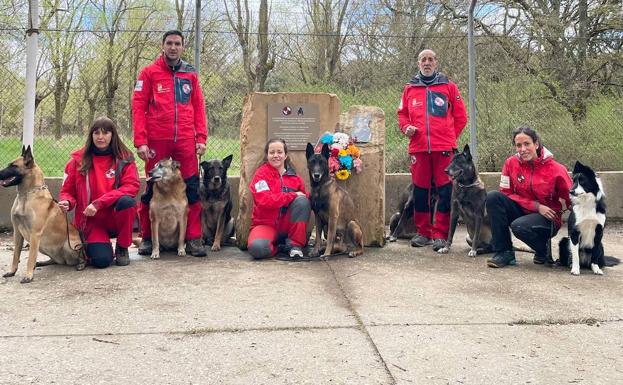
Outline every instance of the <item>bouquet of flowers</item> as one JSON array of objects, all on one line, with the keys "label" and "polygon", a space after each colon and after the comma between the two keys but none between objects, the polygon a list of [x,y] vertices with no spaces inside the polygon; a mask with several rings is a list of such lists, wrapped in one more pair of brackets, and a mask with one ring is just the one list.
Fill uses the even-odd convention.
[{"label": "bouquet of flowers", "polygon": [[320,150],[324,144],[329,145],[331,151],[329,158],[329,167],[331,176],[335,176],[338,180],[345,180],[349,178],[352,172],[358,173],[362,171],[362,162],[360,158],[360,150],[354,144],[351,138],[346,133],[330,133],[326,132],[320,139],[316,151]]}]

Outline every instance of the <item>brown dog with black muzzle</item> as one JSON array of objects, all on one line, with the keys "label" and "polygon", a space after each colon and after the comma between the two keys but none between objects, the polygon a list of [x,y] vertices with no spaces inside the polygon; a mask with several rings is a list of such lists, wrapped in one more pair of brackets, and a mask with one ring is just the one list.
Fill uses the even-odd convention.
[{"label": "brown dog with black muzzle", "polygon": [[[55,264],[75,266],[77,270],[83,270],[86,265],[86,260],[78,230],[68,222],[67,217],[54,200],[44,181],[43,173],[34,160],[30,146],[22,149],[22,155],[9,164],[6,168],[0,171],[0,184],[5,187],[17,186],[17,194],[11,210],[11,221],[13,226],[14,248],[12,264],[9,272],[2,277],[13,277],[17,270],[24,241],[28,241],[30,245],[26,273],[20,283],[27,283],[33,281],[34,267]],[[51,259],[40,263],[36,262],[39,251]]]},{"label": "brown dog with black muzzle", "polygon": [[316,241],[314,247],[310,253],[311,258],[320,254],[321,235],[324,231],[327,242],[322,258],[326,258],[334,253],[348,252],[348,257],[355,257],[363,254],[363,234],[360,226],[356,220],[354,204],[349,194],[331,178],[328,162],[330,151],[328,145],[324,144],[320,154],[316,154],[312,144],[308,142],[306,150],[307,163],[310,179],[311,188],[310,201],[312,209],[315,213],[316,227]]},{"label": "brown dog with black muzzle", "polygon": [[187,226],[188,210],[188,200],[186,194],[186,185],[181,175],[180,163],[169,158],[158,161],[149,174],[150,178],[148,182],[152,184],[153,196],[150,203],[149,214],[151,223],[152,243],[152,251],[151,258],[157,260],[160,256],[160,249],[167,250],[177,249],[178,256],[186,256],[184,240]]}]

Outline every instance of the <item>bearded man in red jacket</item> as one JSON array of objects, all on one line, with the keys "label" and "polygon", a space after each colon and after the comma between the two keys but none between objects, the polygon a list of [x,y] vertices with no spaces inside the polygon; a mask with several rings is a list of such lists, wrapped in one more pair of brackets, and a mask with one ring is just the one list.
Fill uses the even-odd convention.
[{"label": "bearded man in red jacket", "polygon": [[[456,142],[467,122],[466,109],[456,84],[449,80],[447,76],[437,71],[438,64],[435,52],[428,48],[418,54],[419,73],[405,86],[397,113],[400,131],[410,139],[408,151],[411,159],[410,170],[414,187],[415,208],[414,217],[417,233],[411,240],[411,246],[418,247],[432,245],[435,251],[444,247],[448,235],[450,214],[452,186],[451,181],[444,171],[451,161],[453,150],[457,148]],[[433,181],[439,196],[433,225],[430,216],[430,198]]]},{"label": "bearded man in red jacket", "polygon": [[[187,252],[194,256],[205,256],[206,252],[202,241],[200,216],[201,210],[198,191],[199,187],[199,179],[197,155],[205,153],[207,136],[207,125],[204,101],[197,73],[191,65],[180,59],[185,47],[182,32],[173,29],[164,34],[162,42],[162,53],[153,63],[143,68],[136,83],[132,100],[134,145],[137,149],[138,156],[146,162],[145,171],[149,172],[159,160],[170,157],[180,163],[180,170],[185,181],[189,207],[186,236]],[[143,240],[139,248],[139,255],[150,255],[152,251],[151,228],[149,217],[149,203],[152,191],[148,183],[147,191],[141,198],[139,216]]]}]

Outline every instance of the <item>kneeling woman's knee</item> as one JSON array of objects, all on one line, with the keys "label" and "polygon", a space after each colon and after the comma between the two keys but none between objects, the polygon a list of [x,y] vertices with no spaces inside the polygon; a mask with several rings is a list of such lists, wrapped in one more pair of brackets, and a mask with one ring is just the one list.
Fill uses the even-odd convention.
[{"label": "kneeling woman's knee", "polygon": [[86,249],[86,253],[89,260],[89,264],[94,267],[99,268],[103,268],[107,267],[111,265],[113,261],[113,252],[111,243],[88,243]]},{"label": "kneeling woman's knee", "polygon": [[507,196],[502,193],[498,191],[490,191],[487,193],[486,200],[486,205],[487,207],[491,207],[491,205],[495,205],[500,203]]},{"label": "kneeling woman's knee", "polygon": [[309,219],[311,208],[310,202],[308,198],[304,196],[299,196],[290,204],[291,216],[291,222],[307,222]]},{"label": "kneeling woman's knee", "polygon": [[248,246],[248,250],[251,255],[254,259],[262,259],[267,258],[271,256],[270,240],[266,239],[254,239]]},{"label": "kneeling woman's knee", "polygon": [[134,199],[129,196],[125,195],[123,196],[122,196],[116,201],[115,206],[115,210],[117,211],[121,211],[136,206],[136,203]]}]

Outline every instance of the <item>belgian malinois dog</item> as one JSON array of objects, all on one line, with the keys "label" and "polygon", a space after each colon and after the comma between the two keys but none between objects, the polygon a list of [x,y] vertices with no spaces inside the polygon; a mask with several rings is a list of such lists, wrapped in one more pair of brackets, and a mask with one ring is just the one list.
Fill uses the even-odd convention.
[{"label": "belgian malinois dog", "polygon": [[203,178],[199,193],[202,210],[201,215],[202,235],[206,244],[212,244],[211,251],[219,251],[221,248],[221,243],[228,240],[234,233],[234,221],[230,214],[233,206],[231,197],[230,186],[227,177],[227,171],[231,164],[234,155],[230,155],[221,160],[215,159],[208,161],[202,161],[200,165],[203,172]]},{"label": "belgian malinois dog", "polygon": [[492,234],[485,206],[487,194],[483,183],[480,179],[468,145],[465,145],[463,151],[455,154],[450,164],[445,171],[452,180],[453,184],[450,227],[445,247],[441,248],[438,252],[444,254],[449,252],[460,215],[466,226],[468,234],[468,243],[472,246],[467,256],[474,257],[478,254],[492,252],[491,244]]},{"label": "belgian malinois dog", "polygon": [[160,256],[160,249],[166,250],[177,249],[178,256],[185,256],[185,237],[188,213],[188,200],[186,194],[186,185],[179,170],[180,163],[169,158],[158,161],[149,174],[149,183],[153,184],[153,196],[150,203],[149,214],[151,223],[152,243],[152,251],[151,258],[157,260]]},{"label": "belgian malinois dog", "polygon": [[316,154],[312,144],[308,142],[306,150],[307,164],[310,178],[311,188],[310,203],[315,215],[316,227],[316,241],[314,247],[310,253],[311,258],[319,256],[323,231],[327,242],[322,258],[326,258],[334,253],[348,252],[348,257],[355,257],[363,254],[363,235],[360,225],[356,222],[354,204],[349,194],[330,177],[328,161],[330,153],[328,145],[324,144],[320,154]]},{"label": "belgian malinois dog", "polygon": [[[2,277],[13,277],[17,270],[24,241],[28,241],[30,245],[26,272],[20,283],[27,283],[33,281],[34,267],[55,264],[63,264],[73,266],[78,270],[83,270],[87,264],[79,232],[72,224],[68,223],[67,216],[58,206],[44,182],[44,177],[42,171],[35,163],[30,146],[22,149],[22,155],[9,164],[6,168],[0,171],[0,184],[5,187],[17,186],[17,194],[11,210],[11,220],[13,228],[14,246],[13,258],[10,271]],[[48,256],[51,260],[40,263],[36,262],[38,251]]]}]

